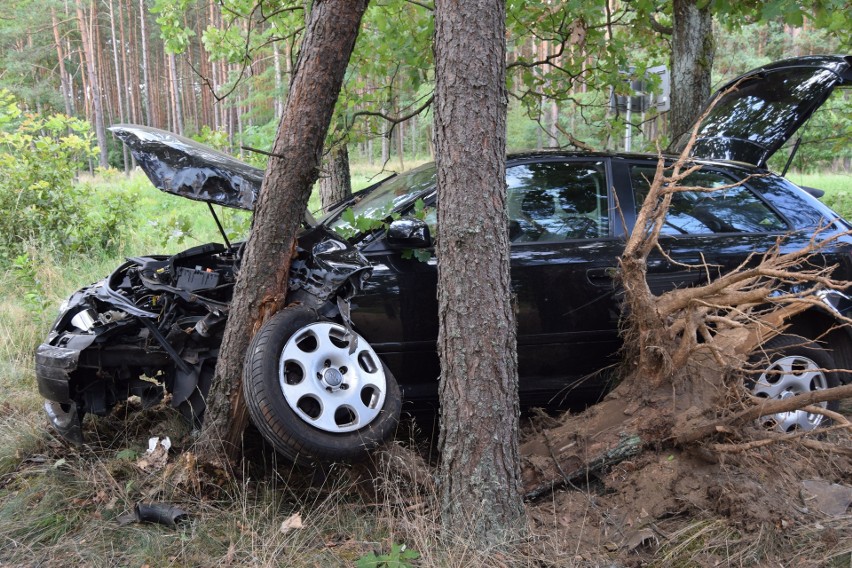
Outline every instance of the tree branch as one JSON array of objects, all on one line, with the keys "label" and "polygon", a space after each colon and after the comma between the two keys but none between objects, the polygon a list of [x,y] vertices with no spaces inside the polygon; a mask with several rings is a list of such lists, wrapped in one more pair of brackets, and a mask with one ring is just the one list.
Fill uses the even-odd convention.
[{"label": "tree branch", "polygon": [[657,32],[664,35],[673,35],[673,26],[666,26],[658,22],[652,13],[648,18],[649,23],[652,29]]},{"label": "tree branch", "polygon": [[852,397],[852,383],[847,385],[826,389],[813,391],[784,399],[757,399],[760,403],[727,418],[694,428],[677,436],[675,441],[679,445],[687,445],[699,441],[716,433],[720,427],[724,427],[740,425],[763,416],[802,409],[810,405]]}]

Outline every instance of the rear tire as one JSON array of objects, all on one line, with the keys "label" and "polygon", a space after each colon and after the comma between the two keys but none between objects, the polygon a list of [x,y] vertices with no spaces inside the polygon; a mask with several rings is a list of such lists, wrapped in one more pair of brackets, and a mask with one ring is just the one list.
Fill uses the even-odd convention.
[{"label": "rear tire", "polygon": [[358,335],[355,351],[351,354],[343,337],[347,331],[342,325],[320,318],[315,311],[302,307],[285,308],[264,324],[253,339],[246,355],[243,384],[247,407],[253,422],[263,436],[280,454],[297,463],[356,460],[365,457],[366,453],[395,433],[401,409],[401,395],[396,381],[366,341]]},{"label": "rear tire", "polygon": [[[755,396],[771,399],[782,399],[797,395],[839,386],[839,375],[836,364],[830,353],[815,342],[796,335],[780,335],[765,343],[761,350],[751,356],[750,361],[754,366],[754,370],[746,381],[746,385]],[[758,420],[763,426],[783,432],[791,432],[797,430],[812,430],[831,421],[821,414],[809,413],[803,410],[797,410],[762,417]],[[839,406],[838,400],[816,405],[836,412]]]}]

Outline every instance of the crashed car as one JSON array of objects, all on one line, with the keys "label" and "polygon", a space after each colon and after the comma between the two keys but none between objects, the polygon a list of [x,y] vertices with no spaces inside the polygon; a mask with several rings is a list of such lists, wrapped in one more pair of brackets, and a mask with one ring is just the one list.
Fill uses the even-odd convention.
[{"label": "crashed car", "polygon": [[[438,386],[436,267],[432,240],[436,194],[436,166],[429,164],[371,186],[339,204],[318,221],[306,214],[290,276],[288,306],[261,327],[247,356],[244,386],[251,419],[279,452],[292,459],[354,459],[392,434],[403,405],[412,411],[436,407]],[[512,285],[516,308],[521,405],[556,407],[598,397],[607,388],[607,368],[620,348],[621,294],[613,279],[618,258],[656,168],[657,155],[557,151],[509,155],[506,166]],[[81,420],[85,414],[104,415],[132,394],[151,405],[170,392],[171,404],[197,425],[201,422],[244,245],[228,242],[223,231],[223,242],[197,246],[172,256],[150,255],[129,258],[105,279],[76,292],[61,305],[59,317],[36,354],[36,374],[50,422],[67,439],[82,443]],[[692,157],[701,167],[685,183],[706,188],[726,187],[716,192],[679,192],[674,198],[659,241],[662,252],[649,260],[647,279],[653,292],[699,284],[741,264],[751,253],[767,251],[781,241],[781,251],[800,249],[821,227],[820,239],[840,235],[811,261],[836,266],[834,277],[852,281],[850,225],[806,191],[766,169],[767,161],[838,87],[852,83],[851,57],[817,56],[783,61],[743,75],[701,124]],[[766,343],[757,358],[762,371],[748,385],[758,397],[783,398],[848,382],[852,351],[849,329],[836,325],[852,307],[850,299],[838,291],[822,290],[816,307],[795,316],[784,334]],[[112,126],[158,189],[211,204],[251,210],[264,172],[187,139],[144,126]],[[763,417],[768,426],[783,431],[814,428],[824,421],[823,415],[802,410]],[[358,218],[385,220],[360,231]],[[679,152],[687,142],[681,138],[672,149]]]}]

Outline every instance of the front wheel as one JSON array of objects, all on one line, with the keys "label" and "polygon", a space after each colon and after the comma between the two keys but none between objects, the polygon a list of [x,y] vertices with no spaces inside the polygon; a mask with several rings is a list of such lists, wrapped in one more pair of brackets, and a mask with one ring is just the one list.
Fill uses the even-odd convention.
[{"label": "front wheel", "polygon": [[283,309],[262,326],[252,342],[246,356],[243,386],[248,410],[253,422],[261,433],[281,454],[295,462],[305,463],[315,460],[329,461],[358,459],[394,433],[401,409],[401,394],[394,378],[365,339],[353,332],[354,348],[345,328],[337,323],[319,318],[315,311],[302,307]]},{"label": "front wheel", "polygon": [[[749,361],[756,366],[751,378],[745,382],[755,396],[771,399],[783,399],[810,392],[839,386],[839,381],[836,363],[829,352],[812,341],[793,335],[781,335],[766,342],[761,351],[754,354]],[[796,410],[760,417],[761,425],[783,432],[802,430],[808,431],[827,423],[828,419],[823,415],[802,410]],[[837,410],[839,403],[835,401],[819,403],[817,406],[831,410]]]}]

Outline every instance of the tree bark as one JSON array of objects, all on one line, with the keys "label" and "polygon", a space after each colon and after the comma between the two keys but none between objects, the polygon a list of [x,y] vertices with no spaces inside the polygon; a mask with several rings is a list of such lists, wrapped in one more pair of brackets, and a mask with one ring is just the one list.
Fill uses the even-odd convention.
[{"label": "tree bark", "polygon": [[177,68],[174,53],[168,53],[168,68],[170,79],[170,101],[172,109],[174,131],[181,136],[184,134],[183,129],[183,116],[181,104],[180,82],[177,73]]},{"label": "tree bark", "polygon": [[511,304],[506,203],[505,162],[507,92],[505,88],[505,5],[501,0],[437,1],[435,12],[436,29],[434,45],[436,74],[435,131],[438,177],[438,296],[440,331],[437,345],[442,369],[439,390],[441,410],[441,518],[445,532],[469,537],[478,547],[498,545],[523,525],[524,511],[521,496],[518,444],[518,406],[515,319]]},{"label": "tree bark", "polygon": [[139,0],[139,7],[141,50],[142,61],[143,83],[144,89],[142,97],[142,101],[145,114],[146,125],[151,126],[156,126],[155,121],[152,115],[152,102],[151,83],[149,79],[149,70],[150,54],[148,48],[148,44],[146,26],[146,12],[144,0]]},{"label": "tree bark", "polygon": [[76,11],[83,48],[86,68],[91,96],[96,137],[99,147],[99,165],[104,168],[108,167],[106,135],[104,125],[104,116],[101,95],[101,91],[91,30],[87,24],[83,9],[82,0],[76,0]]},{"label": "tree bark", "polygon": [[672,42],[672,76],[671,109],[669,123],[669,132],[673,140],[688,130],[703,108],[703,104],[711,92],[711,73],[715,48],[710,7],[710,3],[702,2],[700,8],[698,0],[674,0],[673,5],[674,12]]},{"label": "tree bark", "polygon": [[[119,65],[118,51],[119,45],[123,45],[116,33],[115,16],[115,12],[113,4],[113,0],[109,0],[108,4],[110,24],[112,50],[114,70],[114,76],[116,88],[116,95],[118,110],[118,117],[120,122],[124,122],[128,120],[128,113],[126,111],[125,99],[123,93],[122,69]],[[129,152],[127,146],[122,144],[123,152],[123,164],[125,172],[128,173],[130,168]],[[126,74],[124,79],[126,82]]]},{"label": "tree bark", "polygon": [[281,120],[254,214],[252,230],[242,260],[208,403],[208,410],[201,439],[202,451],[223,452],[233,461],[240,455],[242,435],[248,420],[242,391],[242,370],[245,353],[252,337],[266,319],[284,307],[291,256],[295,247],[297,230],[303,220],[313,184],[317,180],[323,145],[364,11],[368,0],[317,0],[312,7]]},{"label": "tree bark", "polygon": [[62,49],[59,25],[55,12],[55,8],[51,7],[51,19],[55,45],[57,53],[58,64],[60,75],[60,85],[66,113],[69,117],[73,115],[71,86],[70,86]]},{"label": "tree bark", "polygon": [[324,174],[320,179],[320,195],[323,212],[327,212],[331,206],[352,195],[348,149],[344,142],[330,149],[328,158],[325,163]]}]

